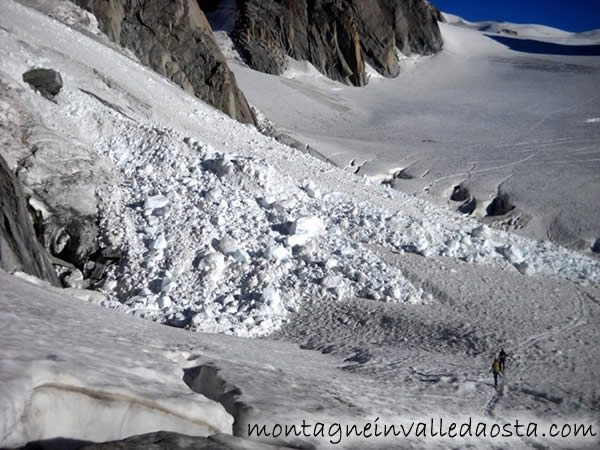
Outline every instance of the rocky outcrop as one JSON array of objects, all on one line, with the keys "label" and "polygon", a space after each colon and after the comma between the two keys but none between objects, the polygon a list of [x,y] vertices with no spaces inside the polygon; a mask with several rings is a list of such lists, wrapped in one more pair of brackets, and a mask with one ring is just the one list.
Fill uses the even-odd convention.
[{"label": "rocky outcrop", "polygon": [[27,203],[22,186],[10,169],[4,158],[0,154],[0,268],[9,272],[22,271],[48,281],[58,287],[59,283],[49,255],[37,239],[30,216],[27,210]]},{"label": "rocky outcrop", "polygon": [[94,14],[103,30],[113,41],[130,50],[145,64],[216,108],[224,112],[233,118],[245,123],[257,124],[255,118],[220,50],[204,14],[198,5],[197,0],[73,0],[74,2],[90,11]]},{"label": "rocky outcrop", "polygon": [[441,12],[426,0],[377,0],[394,31],[397,47],[404,55],[417,54],[432,54],[442,49],[443,42],[437,22],[444,22]]},{"label": "rocky outcrop", "polygon": [[51,100],[59,93],[63,85],[61,74],[53,69],[37,68],[26,72],[23,75],[23,80],[39,92],[45,97]]},{"label": "rocky outcrop", "polygon": [[[241,55],[252,68],[271,74],[280,74],[284,70],[287,57],[311,62],[319,71],[331,78],[359,86],[367,84],[366,62],[387,78],[397,76],[399,72],[398,50],[407,55],[414,53],[431,54],[441,49],[442,41],[437,21],[442,19],[441,14],[425,0],[238,0],[239,16],[231,35]],[[214,0],[200,4],[214,4]]]}]

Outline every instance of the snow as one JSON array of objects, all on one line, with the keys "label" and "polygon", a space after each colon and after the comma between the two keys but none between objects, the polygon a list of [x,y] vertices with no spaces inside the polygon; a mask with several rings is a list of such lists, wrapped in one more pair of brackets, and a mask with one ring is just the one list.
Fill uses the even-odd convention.
[{"label": "snow", "polygon": [[[586,42],[591,44],[600,42],[598,38],[600,35],[599,30],[592,30],[585,32],[572,33],[552,27],[538,24],[523,24],[504,22],[488,21],[472,22],[455,15],[447,13],[442,14],[448,24],[480,31],[487,33],[507,34],[507,29],[510,35],[545,40],[549,40],[553,42],[563,42],[567,44],[574,44],[576,39],[581,43]],[[510,32],[517,33],[512,35]]]},{"label": "snow", "polygon": [[[305,418],[354,422],[377,416],[393,420],[438,415],[502,421],[518,416],[541,421],[592,420],[597,417],[598,384],[590,368],[600,364],[600,349],[596,347],[600,270],[599,259],[544,241],[535,241],[450,212],[424,200],[439,191],[449,196],[467,160],[480,162],[469,168],[471,193],[484,200],[473,179],[479,173],[493,195],[516,167],[544,166],[529,156],[530,146],[552,145],[556,123],[538,112],[549,105],[531,87],[530,71],[519,69],[519,99],[509,98],[499,80],[514,80],[515,69],[489,59],[516,57],[502,46],[468,28],[445,25],[445,53],[411,62],[412,68],[395,80],[373,80],[367,89],[349,88],[321,77],[278,78],[235,67],[251,101],[296,134],[351,168],[344,170],[282,145],[245,125],[234,122],[93,36],[83,34],[10,0],[0,5],[0,81],[20,90],[22,106],[37,111],[46,126],[72,136],[97,155],[113,162],[117,183],[97,192],[104,243],[127,249],[126,258],[108,268],[99,292],[57,291],[37,281],[37,287],[0,272],[0,404],[0,446],[52,438],[54,429],[71,438],[106,440],[167,427],[190,433],[230,432],[234,416],[240,427],[252,421],[299,423]],[[575,105],[571,126],[559,149],[580,147],[580,155],[594,155],[595,126],[584,121],[599,115],[594,97]],[[53,104],[34,93],[20,81],[23,70],[38,65],[59,69],[66,84]],[[502,397],[489,386],[489,361],[502,344],[513,355]],[[594,214],[593,161],[585,160],[588,169],[561,167],[559,171],[582,177],[576,199]],[[415,175],[416,196],[352,172],[389,176],[390,166]],[[558,71],[553,77],[582,84],[564,86],[567,93],[593,86],[593,76]],[[533,138],[531,144],[509,146],[520,155],[508,159],[494,151],[517,135]],[[481,102],[503,117],[499,127],[482,125],[500,116],[481,116]],[[26,404],[38,405],[45,414],[38,419],[24,410]],[[8,130],[13,125],[9,103],[0,118]],[[545,74],[539,88],[551,89],[558,82]],[[402,162],[384,161],[399,150],[405,151]],[[191,329],[194,333],[153,324],[151,320]],[[504,448],[523,448],[524,441],[501,442]],[[564,183],[566,192],[558,207],[569,201],[572,184]],[[103,419],[95,429],[90,423],[90,411]],[[184,373],[200,373],[187,385],[181,381]],[[443,136],[443,146],[420,141]],[[422,449],[424,443],[413,439],[405,446]],[[566,64],[596,64],[576,57]],[[62,405],[63,413],[56,415],[49,405]],[[501,444],[474,442],[477,449]],[[72,298],[74,294],[88,295],[88,302]],[[281,94],[287,108],[281,108],[276,97]],[[526,202],[515,192],[515,203]]]},{"label": "snow", "polygon": [[216,432],[231,432],[232,420],[219,404],[193,393],[182,383],[176,383],[181,377],[172,377],[174,368],[165,356],[147,350],[156,346],[150,341],[133,338],[145,327],[139,327],[137,332],[130,328],[128,337],[118,335],[123,328],[118,314],[105,315],[105,310],[69,298],[46,286],[40,288],[1,273],[2,295],[0,318],[2,333],[2,363],[0,367],[0,398],[3,406],[0,423],[0,446],[20,445],[25,442],[60,437],[100,441],[123,438],[135,434],[159,430],[168,430],[205,436]]},{"label": "snow", "polygon": [[291,236],[286,239],[286,241],[289,247],[302,246],[314,239],[325,233],[325,225],[321,218],[312,216],[314,217],[302,217],[296,220],[291,224],[289,232]]},{"label": "snow", "polygon": [[160,234],[153,242],[151,246],[152,249],[155,250],[159,251],[164,250],[167,248],[168,244],[164,235],[165,234]]},{"label": "snow", "polygon": [[[151,196],[147,197],[145,203],[146,209],[154,210],[166,207],[169,203],[169,199],[167,197],[160,195],[155,196]],[[145,168],[144,172],[147,174],[151,173]],[[152,167],[151,165],[146,167]]]},{"label": "snow", "polygon": [[[486,380],[488,364],[474,353],[455,351],[470,341],[454,335],[454,340],[442,340],[427,330],[463,312],[454,305],[436,305],[430,309],[408,304],[405,313],[379,301],[367,304],[319,302],[297,318],[304,329],[306,313],[310,313],[310,348],[326,334],[329,357],[279,341],[239,339],[220,335],[196,334],[159,325],[86,304],[0,272],[0,336],[3,342],[0,370],[0,398],[4,407],[0,416],[0,445],[9,446],[56,437],[100,441],[160,430],[173,430],[196,436],[231,431],[232,413],[240,423],[301,424],[302,420],[360,424],[378,417],[381,423],[402,423],[419,418],[442,416],[446,420],[470,417],[475,421],[502,422],[516,415],[524,421],[535,420],[539,424],[567,420],[597,424],[586,412],[596,386],[585,367],[598,361],[597,351],[580,352],[576,341],[593,337],[594,325],[585,323],[586,313],[598,313],[597,304],[572,295],[570,284],[550,279],[524,278],[519,286],[511,276],[493,283],[498,298],[506,297],[503,304],[485,300],[479,285],[462,297],[466,307],[484,301],[480,308],[468,308],[469,322],[461,322],[479,337],[470,345],[486,346],[486,326],[511,335],[510,383],[504,401],[498,402]],[[423,261],[406,260],[436,283],[448,278],[444,260]],[[482,276],[499,276],[471,265],[453,265],[459,280],[469,283]],[[234,398],[246,407],[226,411],[216,402],[225,392],[238,392]],[[403,318],[397,344],[389,327],[399,312]],[[502,440],[504,448],[523,448],[523,440]],[[358,441],[360,448],[382,448],[379,441]],[[478,448],[494,448],[498,441],[474,440]],[[360,333],[346,334],[358,320],[366,321]],[[423,440],[405,440],[407,448],[423,448]],[[448,441],[425,442],[429,448],[444,448]],[[516,290],[522,294],[538,292],[518,300],[508,294]],[[550,349],[557,349],[556,338],[561,340],[560,349],[546,362]],[[545,295],[550,312],[536,303]],[[292,340],[298,323],[285,332]],[[276,291],[263,293],[276,302]],[[449,296],[460,285],[456,284],[446,291]],[[547,372],[546,363],[560,369]],[[332,313],[336,321],[326,325]],[[559,370],[573,363],[572,370]],[[317,448],[328,448],[322,440]],[[347,362],[339,366],[343,354]],[[571,444],[581,448],[581,440]],[[558,441],[557,449],[567,443]],[[498,315],[500,305],[505,314]]]},{"label": "snow", "polygon": [[[113,246],[128,245],[128,256],[124,263],[109,268],[103,291],[110,303],[128,312],[163,322],[178,314],[193,320],[198,331],[224,332],[245,336],[267,335],[285,324],[290,311],[299,309],[306,299],[322,294],[336,299],[336,293],[322,292],[319,281],[331,275],[343,277],[345,294],[391,301],[419,302],[428,296],[362,243],[376,244],[395,251],[416,253],[426,257],[442,256],[519,271],[520,263],[527,261],[528,273],[541,273],[596,283],[600,278],[600,265],[594,260],[543,242],[531,242],[500,231],[479,238],[469,232],[477,226],[467,219],[447,214],[418,199],[356,177],[283,146],[245,126],[232,122],[125,57],[118,55],[86,36],[78,35],[82,50],[71,51],[69,42],[60,38],[66,30],[56,22],[36,16],[36,20],[47,21],[47,29],[27,36],[35,45],[37,39],[65,50],[71,60],[54,53],[37,55],[27,48],[17,50],[12,36],[20,31],[4,32],[7,68],[17,80],[23,59],[33,62],[52,57],[54,65],[65,73],[66,84],[56,105],[44,103],[40,110],[47,121],[78,134],[80,139],[115,164],[124,181],[118,188],[102,193],[101,227],[109,232]],[[130,92],[125,98],[114,92],[87,68],[89,51],[98,52],[92,64],[109,66],[108,60],[119,59],[119,64],[110,70],[115,85]],[[269,286],[287,293],[265,318],[262,292]],[[97,91],[97,95],[113,103],[128,102],[120,108],[129,112],[127,117],[80,91],[78,86]],[[154,309],[166,277],[169,281],[168,295],[174,301],[170,308]],[[36,14],[11,3],[5,5],[7,20]],[[146,299],[135,311],[128,308],[126,299],[137,296]],[[447,43],[448,51],[467,51],[451,40]],[[135,108],[155,102],[164,105],[159,109]],[[150,95],[141,85],[162,86]],[[517,247],[522,259],[502,250]],[[233,298],[233,304],[222,305],[220,298]],[[472,49],[490,46],[474,40]],[[82,65],[74,67],[71,58],[80,58]],[[337,258],[341,263],[334,267],[329,263]],[[392,297],[385,292],[402,292]]]},{"label": "snow", "polygon": [[[477,202],[473,216],[488,224],[536,239],[550,239],[564,246],[588,252],[600,233],[598,166],[600,129],[592,126],[600,108],[600,99],[595,93],[600,82],[600,59],[594,56],[550,55],[514,51],[487,36],[535,40],[577,48],[599,43],[581,36],[544,27],[495,23],[488,31],[478,31],[484,24],[457,23],[458,19],[440,24],[445,48],[435,56],[402,58],[400,76],[395,79],[372,78],[367,88],[357,89],[294,68],[292,78],[264,75],[231,60],[231,67],[251,103],[273,120],[276,127],[319,152],[340,167],[350,167],[349,171],[371,178],[373,182],[387,181],[402,167],[405,177],[391,180],[393,188],[455,211],[461,204],[449,200],[453,188],[460,184],[467,187]],[[499,193],[507,193],[518,209],[508,216],[488,217],[486,208]],[[504,28],[518,31],[518,36],[496,33]]]}]

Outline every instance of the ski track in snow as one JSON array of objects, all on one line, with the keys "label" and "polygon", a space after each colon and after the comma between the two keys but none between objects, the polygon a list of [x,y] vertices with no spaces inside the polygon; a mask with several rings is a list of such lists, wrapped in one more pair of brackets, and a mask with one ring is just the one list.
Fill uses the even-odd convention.
[{"label": "ski track in snow", "polygon": [[[541,341],[547,340],[552,337],[561,336],[565,335],[579,327],[584,326],[587,322],[585,319],[586,315],[584,295],[576,285],[577,301],[577,314],[570,322],[562,326],[556,327],[546,332],[536,334],[519,343],[512,348],[510,357],[507,365],[511,365],[511,370],[519,369],[521,358],[514,360],[514,354],[521,354],[526,350]],[[495,392],[493,396],[485,406],[484,411],[486,415],[494,417],[494,409],[504,394],[505,386],[507,379],[506,375],[502,375],[499,385],[499,390]],[[509,386],[510,391],[524,392],[518,384]]]},{"label": "ski track in snow", "polygon": [[506,168],[513,167],[531,160],[538,154],[536,153],[531,153],[530,155],[522,159],[509,163],[484,169],[472,170],[466,172],[449,175],[442,177],[436,179],[431,182],[431,186],[445,180],[460,177],[470,176],[475,174],[479,174],[492,171],[497,171]]},{"label": "ski track in snow", "polygon": [[515,346],[516,351],[521,351],[534,345],[538,342],[554,336],[565,334],[586,323],[584,319],[585,313],[583,297],[579,290],[577,290],[578,300],[577,316],[564,326],[553,329],[547,332],[537,334],[532,336],[523,342]]}]

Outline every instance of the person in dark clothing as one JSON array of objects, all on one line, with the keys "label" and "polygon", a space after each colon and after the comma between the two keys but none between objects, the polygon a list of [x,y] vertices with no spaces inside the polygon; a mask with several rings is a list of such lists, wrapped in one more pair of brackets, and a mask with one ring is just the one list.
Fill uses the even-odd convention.
[{"label": "person in dark clothing", "polygon": [[503,373],[505,370],[505,365],[506,359],[509,355],[505,352],[503,348],[502,348],[499,354],[498,359],[500,363],[500,369]]},{"label": "person in dark clothing", "polygon": [[501,373],[500,361],[497,357],[494,361],[490,370],[493,374],[494,378],[494,386],[497,390],[498,381],[498,377]]}]

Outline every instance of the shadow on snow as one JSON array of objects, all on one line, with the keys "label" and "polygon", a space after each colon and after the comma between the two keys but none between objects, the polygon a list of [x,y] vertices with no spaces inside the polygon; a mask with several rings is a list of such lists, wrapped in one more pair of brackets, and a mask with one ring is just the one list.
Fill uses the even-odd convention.
[{"label": "shadow on snow", "polygon": [[600,56],[600,45],[569,45],[553,43],[529,39],[524,39],[493,35],[486,34],[486,36],[506,46],[515,51],[536,54],[562,55],[577,56]]}]

